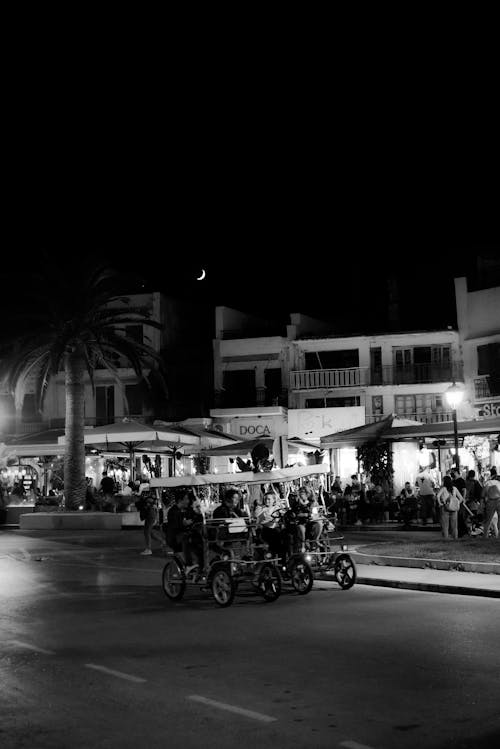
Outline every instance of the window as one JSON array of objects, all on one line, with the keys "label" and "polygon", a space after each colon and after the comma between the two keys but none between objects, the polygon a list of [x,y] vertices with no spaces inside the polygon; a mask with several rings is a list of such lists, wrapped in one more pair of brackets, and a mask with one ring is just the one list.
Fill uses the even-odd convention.
[{"label": "window", "polygon": [[488,375],[493,376],[495,375],[500,376],[500,342],[484,345],[477,347],[478,359],[478,375]]},{"label": "window", "polygon": [[96,387],[96,425],[102,425],[114,422],[115,415],[114,402],[114,385],[108,386],[100,386]]},{"label": "window", "polygon": [[323,398],[310,398],[305,400],[305,408],[324,408],[325,406],[325,399]]},{"label": "window", "polygon": [[488,375],[487,385],[485,389],[489,396],[495,396],[500,395],[500,342],[493,343],[477,347],[478,359],[478,375]]},{"label": "window", "polygon": [[381,347],[372,347],[370,350],[370,361],[371,381],[371,385],[382,384],[382,356]]},{"label": "window", "polygon": [[256,403],[256,392],[255,369],[250,370],[228,370],[224,372],[224,405],[227,407],[235,407],[254,406]]},{"label": "window", "polygon": [[338,408],[360,406],[360,396],[352,396],[348,397],[318,398],[310,398],[305,400],[305,408]]},{"label": "window", "polygon": [[143,402],[142,389],[140,384],[133,384],[131,385],[126,385],[125,389],[125,393],[127,400],[128,404],[129,414],[137,416],[142,415],[143,406]]},{"label": "window", "polygon": [[448,415],[443,407],[443,396],[440,394],[412,394],[395,396],[395,408],[397,416],[427,423],[431,423],[448,420]]},{"label": "window", "polygon": [[425,383],[445,381],[451,379],[451,345],[421,346],[407,348],[393,347],[394,384],[415,383]]},{"label": "window", "polygon": [[281,368],[273,368],[265,371],[265,388],[266,386],[265,400],[266,406],[276,405],[281,394]]},{"label": "window", "polygon": [[375,415],[379,415],[383,414],[383,396],[378,395],[376,396],[372,396],[372,414]]},{"label": "window", "polygon": [[307,352],[305,355],[305,367],[307,370],[324,369],[334,369],[359,368],[359,352],[357,348],[352,350],[327,351],[315,352]]}]

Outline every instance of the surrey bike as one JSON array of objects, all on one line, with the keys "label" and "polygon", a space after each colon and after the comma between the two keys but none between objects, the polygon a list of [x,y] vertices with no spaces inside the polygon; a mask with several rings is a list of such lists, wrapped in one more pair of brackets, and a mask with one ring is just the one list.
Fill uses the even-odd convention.
[{"label": "surrey bike", "polygon": [[239,587],[244,584],[260,594],[266,603],[275,601],[281,593],[281,575],[276,559],[262,558],[255,552],[252,524],[245,518],[222,518],[205,520],[192,530],[200,534],[203,546],[204,570],[196,566],[188,571],[185,561],[177,550],[172,550],[169,554],[162,573],[162,587],[165,594],[171,601],[181,601],[187,588],[194,587],[203,592],[211,593],[215,603],[222,607],[231,606]]},{"label": "surrey bike", "polygon": [[[162,573],[162,586],[165,594],[170,600],[178,601],[182,599],[187,588],[194,587],[211,594],[218,605],[224,607],[231,605],[240,585],[244,584],[257,592],[268,602],[276,600],[281,593],[283,579],[290,582],[295,591],[302,595],[310,592],[314,581],[313,571],[304,554],[285,551],[280,558],[272,556],[265,545],[259,539],[256,524],[247,518],[205,519],[196,530],[200,533],[203,546],[204,569],[195,568],[187,573],[186,563],[177,549],[171,549]],[[272,483],[294,480],[313,474],[326,472],[326,467],[316,466],[279,469],[272,472],[245,472],[233,474],[204,474],[179,477],[160,477],[151,479],[151,488],[185,488],[224,484],[231,486]]]}]

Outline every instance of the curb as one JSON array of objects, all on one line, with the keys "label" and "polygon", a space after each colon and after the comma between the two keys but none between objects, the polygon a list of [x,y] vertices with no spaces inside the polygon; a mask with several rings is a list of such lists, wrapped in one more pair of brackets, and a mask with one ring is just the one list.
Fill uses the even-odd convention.
[{"label": "curb", "polygon": [[368,585],[429,592],[463,595],[486,597],[495,598],[500,598],[500,590],[493,590],[460,586],[426,583],[408,582],[397,580],[378,579],[374,578],[358,577],[356,584]]},{"label": "curb", "polygon": [[426,569],[426,568],[449,571],[457,571],[488,574],[495,574],[500,575],[500,563],[488,562],[469,562],[457,560],[432,559],[422,558],[411,558],[397,557],[364,553],[353,549],[351,552],[355,562],[383,566],[419,569]]}]

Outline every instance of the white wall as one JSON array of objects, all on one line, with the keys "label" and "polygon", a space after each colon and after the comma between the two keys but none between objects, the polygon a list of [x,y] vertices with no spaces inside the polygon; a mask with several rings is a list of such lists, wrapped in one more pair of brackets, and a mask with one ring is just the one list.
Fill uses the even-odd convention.
[{"label": "white wall", "polygon": [[472,406],[477,402],[485,399],[476,399],[475,394],[474,380],[478,375],[478,360],[477,347],[500,341],[500,287],[469,292],[466,277],[455,278],[455,287],[457,311],[457,317],[464,364],[464,376],[466,388],[466,399],[468,404]]},{"label": "white wall", "polygon": [[290,437],[299,437],[308,441],[319,441],[320,437],[362,425],[365,423],[365,409],[361,407],[349,407],[345,408],[329,408],[295,409],[288,411],[288,433]]},{"label": "white wall", "polygon": [[358,349],[359,355],[359,367],[370,367],[370,348],[381,347],[382,351],[382,365],[393,365],[393,347],[409,347],[439,345],[451,345],[452,358],[456,360],[460,358],[459,332],[451,330],[441,331],[389,334],[378,336],[361,336],[337,338],[307,339],[293,342],[294,355],[293,360],[293,370],[305,369],[305,352],[336,351],[350,349]]}]

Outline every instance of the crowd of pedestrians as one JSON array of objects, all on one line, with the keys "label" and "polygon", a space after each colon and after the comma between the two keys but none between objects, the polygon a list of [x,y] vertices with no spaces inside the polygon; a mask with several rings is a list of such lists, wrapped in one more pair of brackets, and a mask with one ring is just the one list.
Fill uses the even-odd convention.
[{"label": "crowd of pedestrians", "polygon": [[368,477],[361,482],[355,474],[344,487],[338,475],[332,485],[330,495],[326,500],[330,510],[336,514],[339,526],[390,523],[401,523],[405,525],[441,523],[443,538],[481,535],[486,539],[490,534],[499,538],[498,519],[500,512],[500,484],[495,466],[480,481],[472,469],[462,476],[458,470],[452,469],[443,479],[442,485],[436,486],[429,471],[424,470],[417,478],[414,486],[408,481],[399,495],[394,495],[388,481],[372,482]]}]

